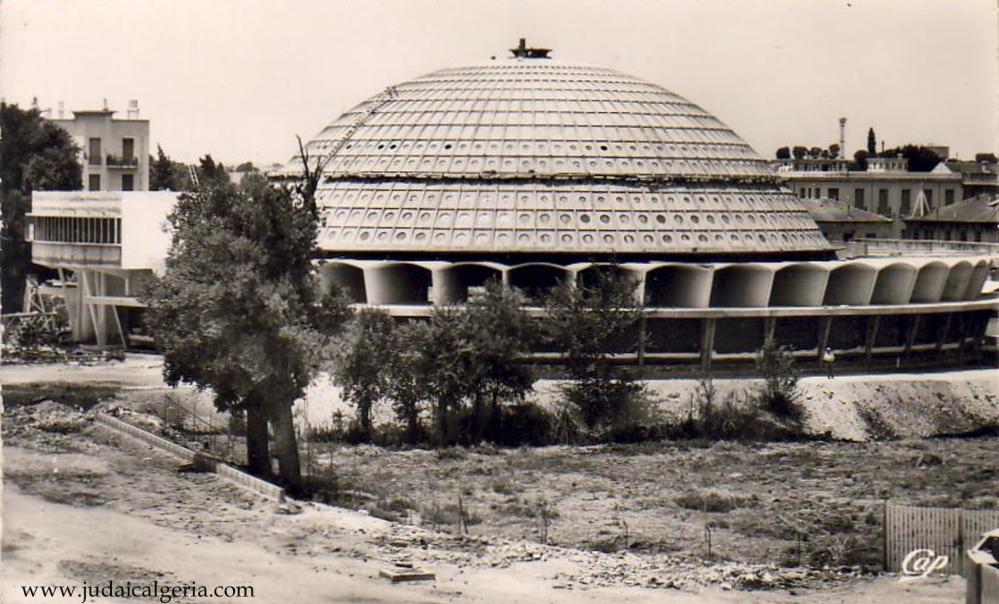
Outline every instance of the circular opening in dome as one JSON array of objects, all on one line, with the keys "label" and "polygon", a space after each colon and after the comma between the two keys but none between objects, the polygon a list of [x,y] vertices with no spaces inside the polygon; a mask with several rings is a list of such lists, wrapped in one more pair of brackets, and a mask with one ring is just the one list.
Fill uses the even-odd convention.
[{"label": "circular opening in dome", "polygon": [[605,145],[601,145],[600,148],[601,151],[607,151],[608,149],[609,148]]},{"label": "circular opening in dome", "polygon": [[452,147],[452,145],[450,144],[445,144],[444,147],[445,150],[450,150]]},{"label": "circular opening in dome", "polygon": [[377,149],[382,149],[386,146],[383,144],[379,144],[377,147]]},{"label": "circular opening in dome", "polygon": [[610,218],[607,214],[602,214],[599,219],[601,223],[607,224],[610,222]]}]

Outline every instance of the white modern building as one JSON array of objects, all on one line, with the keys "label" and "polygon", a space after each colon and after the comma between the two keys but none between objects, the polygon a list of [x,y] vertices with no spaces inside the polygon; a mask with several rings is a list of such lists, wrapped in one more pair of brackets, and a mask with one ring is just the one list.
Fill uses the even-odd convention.
[{"label": "white modern building", "polygon": [[170,242],[166,219],[176,202],[178,193],[170,192],[34,192],[32,198],[32,210],[28,216],[27,238],[32,244],[32,262],[58,271],[59,279],[41,286],[41,294],[64,300],[74,340],[95,342],[100,345],[132,345],[149,342],[140,322],[142,305],[137,296],[144,280],[154,273],[162,271]]}]

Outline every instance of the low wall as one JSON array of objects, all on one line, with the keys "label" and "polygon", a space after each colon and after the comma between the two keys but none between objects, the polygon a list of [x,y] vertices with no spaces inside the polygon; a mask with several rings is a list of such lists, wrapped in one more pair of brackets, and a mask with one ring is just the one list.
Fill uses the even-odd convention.
[{"label": "low wall", "polygon": [[[103,413],[97,413],[95,418],[99,425],[139,440],[159,450],[174,456],[188,463],[203,462],[207,459],[204,455],[186,448],[170,441]],[[285,492],[281,488],[216,460],[208,458],[208,462],[213,472],[232,481],[242,487],[269,498],[277,500],[283,500]]]}]

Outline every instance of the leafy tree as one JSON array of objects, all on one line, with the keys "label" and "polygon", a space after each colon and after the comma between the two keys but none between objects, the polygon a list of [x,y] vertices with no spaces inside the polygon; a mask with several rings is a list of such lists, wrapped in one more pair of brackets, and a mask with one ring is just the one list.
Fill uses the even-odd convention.
[{"label": "leafy tree", "polygon": [[792,153],[795,159],[804,159],[808,153],[808,148],[801,146],[793,146]]},{"label": "leafy tree", "polygon": [[993,153],[977,153],[975,156],[975,163],[995,163],[999,162],[996,155]]},{"label": "leafy tree", "polygon": [[872,127],[870,127],[867,136],[867,152],[869,156],[877,156],[877,141],[875,133]]},{"label": "leafy tree", "polygon": [[392,335],[392,357],[385,362],[386,375],[385,393],[397,418],[405,424],[406,440],[411,443],[419,442],[422,435],[420,417],[427,402],[425,393],[421,387],[423,377],[420,372],[423,364],[422,343],[430,340],[433,336],[427,324],[422,322],[411,322],[397,327]]},{"label": "leafy tree", "polygon": [[[471,383],[473,443],[482,439],[487,417],[492,420],[492,430],[495,440],[500,419],[500,402],[521,402],[532,388],[535,376],[525,361],[530,354],[536,331],[536,324],[523,309],[525,299],[517,291],[503,287],[499,281],[492,280],[487,283],[483,294],[470,300],[466,308],[466,332],[471,342],[472,370]],[[487,401],[490,408],[485,409]]]},{"label": "leafy tree", "polygon": [[930,172],[938,164],[942,161],[938,154],[926,146],[907,144],[899,148],[888,149],[881,154],[882,157],[895,157],[899,155],[908,160],[908,170],[912,172]]},{"label": "leafy tree", "polygon": [[238,172],[257,172],[258,170],[251,161],[246,161],[236,166],[234,170]]},{"label": "leafy tree", "polygon": [[828,156],[833,159],[839,158],[841,150],[839,143],[834,143],[829,146],[828,151]]},{"label": "leafy tree", "polygon": [[791,158],[791,152],[789,147],[784,146],[777,149],[776,154],[776,158],[780,160],[786,160]]},{"label": "leafy tree", "polygon": [[853,156],[854,160],[854,164],[853,169],[861,171],[866,171],[868,166],[868,159],[869,155],[867,151],[863,150],[857,150]]},{"label": "leafy tree", "polygon": [[818,147],[813,147],[808,150],[809,157],[814,159],[819,158],[822,152],[822,149]]},{"label": "leafy tree", "polygon": [[434,440],[439,445],[480,442],[485,435],[488,420],[492,419],[492,438],[498,439],[498,424],[503,403],[522,401],[536,379],[524,360],[529,354],[535,326],[522,307],[524,300],[517,292],[505,288],[498,282],[489,282],[481,296],[474,297],[463,307],[438,307],[428,321],[408,324],[396,329],[391,352],[386,357],[387,384],[380,389],[392,402],[398,418],[406,422],[409,439],[415,438],[418,433],[418,419],[422,406],[429,405],[434,419]]},{"label": "leafy tree", "polygon": [[161,146],[157,145],[157,158],[150,158],[150,190],[189,191],[193,189],[188,168],[185,164],[174,161],[164,152]]},{"label": "leafy tree", "polygon": [[612,354],[634,348],[637,342],[636,333],[641,314],[635,295],[637,283],[614,266],[597,272],[592,283],[575,284],[569,280],[562,281],[546,299],[546,331],[550,340],[562,353],[561,357],[569,378],[562,390],[568,402],[578,408],[582,419],[590,428],[620,426],[631,422],[646,393],[644,388],[630,369],[614,363]]},{"label": "leafy tree", "polygon": [[0,248],[0,265],[2,272],[2,312],[16,312],[21,311],[25,281],[31,261],[31,245],[25,241],[25,215],[30,210],[32,190],[78,190],[82,188],[82,167],[78,161],[79,149],[66,131],[54,124],[42,119],[37,109],[22,110],[15,104],[0,103],[0,210],[2,214],[2,244]]},{"label": "leafy tree", "polygon": [[209,153],[199,160],[199,165],[197,168],[198,179],[204,184],[211,186],[221,186],[229,183],[229,177],[222,163],[220,162],[216,163]]},{"label": "leafy tree", "polygon": [[454,428],[454,418],[476,383],[474,361],[473,345],[468,336],[466,318],[461,310],[451,307],[436,307],[426,324],[426,329],[413,331],[418,337],[415,342],[402,344],[407,346],[418,345],[420,353],[415,360],[414,368],[417,374],[417,387],[424,392],[431,405],[434,422],[435,443],[439,446],[454,444],[457,440]]},{"label": "leafy tree", "polygon": [[386,396],[390,374],[386,369],[393,361],[393,335],[394,323],[392,317],[383,311],[366,309],[357,313],[349,323],[336,347],[337,351],[334,358],[333,371],[336,382],[343,387],[343,397],[357,408],[359,433],[365,441],[370,441],[372,436],[371,412],[375,404]]},{"label": "leafy tree", "polygon": [[334,294],[322,295],[311,264],[317,229],[315,203],[301,192],[261,185],[248,190],[207,178],[194,194],[183,194],[169,218],[173,233],[164,276],[154,280],[143,296],[148,306],[149,325],[164,353],[166,382],[173,384],[185,381],[213,391],[218,409],[247,413],[247,455],[251,470],[259,476],[271,476],[267,423],[273,430],[280,480],[292,490],[301,488],[301,475],[292,414],[292,403],[303,394],[333,336],[344,322],[348,312],[345,299]]}]

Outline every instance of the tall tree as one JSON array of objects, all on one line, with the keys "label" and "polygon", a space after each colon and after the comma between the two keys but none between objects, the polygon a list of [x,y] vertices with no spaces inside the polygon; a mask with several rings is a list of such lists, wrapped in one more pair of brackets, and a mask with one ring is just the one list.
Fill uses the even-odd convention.
[{"label": "tall tree", "polygon": [[877,156],[877,141],[875,133],[872,127],[870,127],[867,136],[867,152],[869,156]]},{"label": "tall tree", "polygon": [[791,152],[790,147],[784,146],[777,149],[776,154],[776,158],[780,160],[786,160],[791,158]]},{"label": "tall tree", "polygon": [[14,104],[0,103],[0,202],[2,217],[2,244],[0,248],[0,266],[2,270],[2,312],[16,312],[21,311],[25,281],[31,262],[31,245],[25,241],[25,214],[30,211],[32,190],[78,190],[82,188],[82,167],[78,161],[79,149],[66,131],[52,123],[42,119],[37,109],[23,110]]},{"label": "tall tree", "polygon": [[333,361],[333,373],[335,380],[343,389],[344,399],[353,404],[357,410],[358,428],[364,441],[370,441],[372,436],[372,410],[376,403],[387,396],[389,377],[388,365],[392,363],[394,319],[384,311],[364,309],[355,314],[335,347],[336,351]]},{"label": "tall tree", "polygon": [[280,480],[292,490],[301,488],[301,475],[291,407],[309,383],[332,339],[349,314],[345,300],[336,294],[321,295],[311,262],[318,228],[311,201],[286,188],[274,188],[260,182],[246,189],[208,178],[194,194],[183,194],[169,219],[173,232],[164,277],[155,280],[143,297],[148,306],[149,325],[164,351],[166,382],[174,384],[185,381],[214,392],[216,405],[222,410],[247,412],[247,455],[252,472],[264,477],[271,475],[267,425],[272,428]]},{"label": "tall tree", "polygon": [[183,163],[172,160],[163,150],[161,146],[157,144],[157,158],[150,157],[150,190],[189,191],[193,188],[190,178],[188,167]]},{"label": "tall tree", "polygon": [[792,150],[792,153],[795,159],[804,159],[808,153],[808,149],[803,146],[799,146],[795,145]]},{"label": "tall tree", "polygon": [[525,298],[515,290],[504,287],[498,280],[490,280],[481,296],[472,296],[466,307],[466,333],[472,344],[470,353],[475,356],[469,364],[472,369],[470,394],[472,407],[472,434],[468,435],[473,442],[481,442],[489,419],[495,435],[502,403],[521,402],[533,386],[536,376],[525,361],[529,358],[533,343],[537,340],[537,325],[524,310]]},{"label": "tall tree", "polygon": [[585,423],[592,428],[600,426],[611,427],[628,422],[636,404],[644,394],[644,388],[630,369],[614,362],[613,354],[633,350],[638,343],[638,329],[641,313],[635,294],[638,284],[616,266],[597,272],[591,283],[574,283],[569,280],[562,281],[546,299],[546,325],[550,340],[562,353],[562,361],[570,378],[562,389],[566,399],[578,408]]}]

